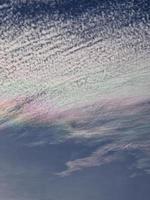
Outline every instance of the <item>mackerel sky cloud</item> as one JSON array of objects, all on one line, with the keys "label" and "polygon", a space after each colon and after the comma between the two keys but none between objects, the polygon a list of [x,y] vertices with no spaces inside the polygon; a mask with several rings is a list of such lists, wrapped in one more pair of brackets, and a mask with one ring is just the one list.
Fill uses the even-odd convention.
[{"label": "mackerel sky cloud", "polygon": [[[24,185],[24,189],[20,188],[19,181],[26,185],[25,175],[33,174],[32,184],[36,178],[48,181],[45,177],[55,179],[56,188],[64,179],[66,186],[70,177],[82,176],[87,172],[87,177],[91,176],[93,169],[103,169],[103,166],[110,166],[116,163],[130,162],[126,170],[131,169],[130,177],[137,177],[141,174],[146,174],[149,178],[150,170],[150,124],[150,40],[150,4],[148,0],[137,1],[127,0],[123,1],[81,0],[64,0],[60,1],[46,0],[1,0],[0,5],[0,139],[1,151],[0,156],[1,170],[0,175],[7,184],[0,183],[3,200],[24,200],[29,199],[48,200],[51,195],[53,200],[61,198],[52,192],[56,189],[49,192],[45,189],[47,196],[43,196],[44,191],[34,196],[33,185],[31,191]],[[62,199],[75,200],[70,198],[70,194],[66,192]],[[77,199],[88,200],[82,193]],[[114,200],[104,195],[101,200]],[[5,196],[5,187],[9,190],[10,194]],[[37,180],[36,190],[41,187]],[[100,199],[97,189],[97,195],[94,200]],[[24,191],[24,197],[20,198],[21,191]],[[12,183],[12,176],[15,177],[16,182]],[[125,199],[134,199],[134,195]],[[50,185],[47,181],[45,188]],[[49,176],[44,174],[44,169]],[[51,150],[50,157],[47,155]]]}]

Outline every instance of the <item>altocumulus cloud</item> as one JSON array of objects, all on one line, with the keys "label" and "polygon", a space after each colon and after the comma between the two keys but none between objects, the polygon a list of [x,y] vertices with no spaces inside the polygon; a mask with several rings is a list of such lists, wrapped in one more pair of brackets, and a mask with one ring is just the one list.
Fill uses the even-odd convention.
[{"label": "altocumulus cloud", "polygon": [[[66,163],[67,169],[59,173],[61,175],[68,175],[75,171],[94,166],[98,166],[112,161],[121,158],[120,152],[137,150],[141,152],[137,158],[136,167],[144,170],[149,173],[149,120],[150,72],[149,67],[150,59],[149,55],[150,45],[150,36],[149,1],[124,1],[126,2],[114,1],[107,2],[97,1],[45,1],[38,0],[32,1],[9,1],[3,1],[0,5],[0,19],[1,23],[0,34],[0,99],[0,130],[3,131],[13,126],[18,127],[18,133],[16,129],[13,136],[24,145],[31,147],[40,146],[55,143],[61,143],[67,140],[72,139],[85,140],[89,139],[97,141],[103,140],[103,137],[110,138],[111,142],[99,148],[88,156],[79,159],[71,160]],[[41,127],[41,132],[37,135],[34,126]],[[31,133],[29,129],[35,130]]]}]

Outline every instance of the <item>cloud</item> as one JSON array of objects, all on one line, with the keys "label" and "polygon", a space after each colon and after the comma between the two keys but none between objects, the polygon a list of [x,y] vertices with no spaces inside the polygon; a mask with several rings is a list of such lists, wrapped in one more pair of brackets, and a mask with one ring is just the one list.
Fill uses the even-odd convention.
[{"label": "cloud", "polygon": [[[64,18],[58,11],[58,6],[54,11],[55,15],[49,15],[49,11],[52,1],[47,1],[45,5],[42,0],[36,1],[9,1],[1,4],[0,9],[2,22],[0,32],[0,41],[1,45],[0,54],[0,91],[2,104],[0,106],[0,130],[10,127],[17,124],[21,125],[32,124],[32,126],[44,125],[50,127],[61,124],[66,133],[62,141],[72,138],[83,139],[95,139],[104,137],[114,137],[118,142],[114,141],[109,147],[121,149],[131,144],[146,153],[149,149],[148,145],[144,149],[149,130],[149,102],[150,74],[149,65],[150,61],[149,54],[150,39],[149,23],[149,14],[143,1],[137,5],[134,2],[131,4],[118,3],[117,5],[112,3],[103,10],[101,3],[90,1],[93,9],[88,8],[84,10],[85,1],[71,1],[76,4],[69,4],[69,1],[63,1],[59,6],[64,9],[64,16],[68,7],[73,11]],[[107,161],[107,156],[100,153],[100,148],[94,153],[91,156],[79,161],[69,161],[68,170],[80,169],[92,165],[91,161],[97,165]],[[50,136],[48,135],[29,142],[30,146],[35,146],[46,144]],[[54,140],[59,141],[59,132],[55,136]],[[142,145],[140,147],[138,141],[141,141]],[[19,138],[26,136],[20,134]],[[100,161],[100,157],[105,157]]]},{"label": "cloud", "polygon": [[[142,153],[143,157],[139,158],[135,160],[134,169],[140,169],[145,172],[149,174],[150,174],[150,154],[146,151],[144,151],[143,146],[138,144],[139,145],[131,144],[133,143],[125,144],[119,144],[113,143],[115,144],[109,144],[102,148],[100,148],[89,156],[71,161],[68,161],[66,164],[67,169],[61,172],[57,173],[58,176],[62,176],[61,177],[70,175],[75,172],[86,169],[87,168],[95,167],[103,165],[110,163],[114,161],[118,161],[122,160],[124,155],[126,155],[122,153],[128,152],[129,154],[136,150],[138,156],[138,151],[144,152]],[[150,144],[149,147],[148,152],[150,149]],[[139,173],[135,174],[138,175],[138,174]]]},{"label": "cloud", "polygon": [[70,123],[72,129],[72,135],[69,137],[84,139],[91,139],[91,144],[93,139],[98,142],[105,140],[111,141],[101,146],[101,142],[96,151],[85,157],[73,160],[68,161],[66,164],[66,170],[63,171],[57,174],[61,176],[66,176],[71,174],[74,172],[79,171],[86,168],[100,166],[112,162],[116,160],[122,160],[125,154],[132,155],[134,151],[136,153],[134,166],[136,169],[140,169],[149,174],[150,166],[150,141],[149,131],[150,129],[149,121],[150,119],[149,100],[142,102],[131,103],[127,102],[115,104],[112,103],[110,104],[107,102],[105,106],[98,108],[96,105],[96,110],[92,109],[93,114],[92,115],[88,109],[83,118],[82,114],[77,120]]},{"label": "cloud", "polygon": [[[46,17],[41,18],[35,22],[30,22],[30,19],[24,19],[22,14],[19,15],[19,10],[29,17],[30,15],[26,14],[31,3],[20,4],[18,1],[14,1],[18,6],[18,12],[13,12],[10,8],[9,12],[4,12],[3,22],[1,25],[0,40],[1,46],[0,55],[1,59],[0,64],[0,92],[2,97],[12,99],[24,96],[27,99],[45,90],[47,95],[43,95],[43,101],[50,105],[64,109],[74,106],[78,104],[91,103],[96,99],[105,97],[113,98],[117,96],[139,96],[148,95],[149,83],[149,65],[150,61],[148,56],[149,50],[149,21],[146,13],[140,14],[140,9],[144,8],[142,2],[138,12],[134,12],[135,6],[129,5],[124,10],[124,4],[118,3],[120,10],[116,8],[115,4],[110,6],[108,11],[96,12],[91,10],[80,16],[73,18],[71,17],[64,20],[60,16],[55,19],[50,19]],[[38,9],[37,16],[43,1],[32,1],[31,11]],[[71,1],[80,5],[88,4],[84,1]],[[62,1],[64,6],[68,5],[70,1]],[[19,19],[19,26],[12,21]],[[47,13],[45,6],[43,13]],[[97,5],[98,1],[96,1],[95,8]],[[132,15],[128,15],[131,11]]]}]

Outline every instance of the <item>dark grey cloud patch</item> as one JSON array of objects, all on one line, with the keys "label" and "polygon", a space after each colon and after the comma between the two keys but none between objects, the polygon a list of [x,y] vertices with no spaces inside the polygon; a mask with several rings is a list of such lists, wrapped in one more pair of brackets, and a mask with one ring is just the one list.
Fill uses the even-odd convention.
[{"label": "dark grey cloud patch", "polygon": [[[81,24],[81,21],[86,27],[89,22],[90,18],[89,20],[90,15],[99,16],[100,23],[104,26],[106,23],[115,28],[121,28],[122,26],[126,26],[131,25],[136,22],[140,22],[143,19],[145,23],[148,22],[149,18],[150,5],[148,0],[144,0],[140,1],[138,0],[134,1],[128,0],[122,1],[118,0],[114,1],[114,0],[109,1],[97,0],[37,0],[33,0],[29,1],[21,0],[20,1],[16,0],[11,0],[9,1],[3,1],[0,8],[1,12],[1,16],[0,18],[1,24],[8,25],[8,29],[15,25],[22,26],[37,24],[38,25],[43,23],[45,24],[51,20],[52,24],[54,20],[62,21],[68,20],[72,21],[73,19],[72,27],[74,26],[76,21]],[[95,23],[94,27],[97,25]]]}]

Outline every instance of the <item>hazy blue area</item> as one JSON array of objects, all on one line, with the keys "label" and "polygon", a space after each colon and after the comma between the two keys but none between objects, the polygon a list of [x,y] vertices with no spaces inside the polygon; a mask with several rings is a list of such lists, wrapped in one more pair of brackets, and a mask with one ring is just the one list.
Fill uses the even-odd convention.
[{"label": "hazy blue area", "polygon": [[[122,116],[118,110],[114,110],[113,113],[108,112],[108,117],[104,119],[105,107],[98,112],[98,108],[92,111],[97,113],[93,116],[91,113],[92,121],[90,118],[83,122],[79,121],[75,121],[71,123],[72,131],[88,130],[92,132],[95,127],[100,127],[105,124],[106,125],[115,121],[115,126],[110,129],[108,133],[87,138],[85,137],[73,137],[69,139],[68,136],[70,134],[69,129],[66,129],[66,124],[56,124],[48,125],[29,123],[24,123],[16,125],[12,125],[1,130],[0,141],[0,192],[3,199],[13,199],[20,200],[24,199],[53,200],[57,199],[72,200],[79,199],[83,200],[92,199],[113,200],[117,199],[124,200],[140,199],[149,200],[150,193],[149,189],[150,179],[149,129],[149,101],[131,106],[129,114],[127,107]],[[67,166],[68,161],[73,163]],[[119,121],[120,127],[116,127]],[[134,112],[136,110],[136,117]]]},{"label": "hazy blue area", "polygon": [[[87,140],[83,141],[75,140],[69,140],[59,144],[55,144],[31,147],[23,145],[23,139],[19,139],[15,138],[12,132],[13,129],[1,134],[0,149],[0,191],[2,199],[14,199],[19,200],[26,199],[51,200],[59,199],[68,200],[83,199],[81,200],[91,199],[100,200],[98,199],[107,200],[112,200],[116,199],[125,200],[127,199],[148,200],[150,193],[149,189],[150,181],[150,174],[144,173],[143,169],[137,169],[135,165],[137,157],[140,156],[140,150],[134,150],[130,151],[128,150],[120,152],[119,158],[111,163],[96,167],[86,168],[80,171],[75,172],[68,176],[61,177],[54,174],[66,169],[65,163],[69,160],[73,160],[84,157],[89,155],[98,148],[100,148],[111,142],[111,138],[105,139],[102,143],[101,141]],[[25,139],[24,144],[31,139],[30,135]],[[33,135],[34,129],[31,127],[29,134]],[[35,127],[36,135],[39,135],[38,128]],[[109,154],[113,154],[113,152],[109,152]]]}]

